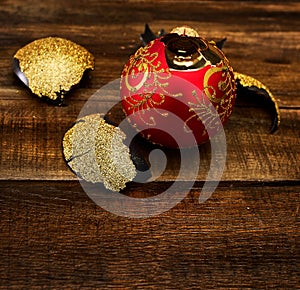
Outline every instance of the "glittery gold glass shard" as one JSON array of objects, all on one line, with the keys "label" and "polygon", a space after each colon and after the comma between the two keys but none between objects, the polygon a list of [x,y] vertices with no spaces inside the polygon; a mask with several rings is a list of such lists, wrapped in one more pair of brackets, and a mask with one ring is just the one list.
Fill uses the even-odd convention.
[{"label": "glittery gold glass shard", "polygon": [[[254,78],[247,75],[241,73],[235,72],[234,75],[235,80],[237,84],[238,94],[240,98],[246,93],[252,93],[252,96],[255,97],[255,93],[259,92],[263,94],[265,98],[265,99],[269,103],[265,106],[268,107],[271,112],[272,118],[273,119],[272,124],[271,131],[269,132],[273,133],[279,128],[280,122],[280,113],[279,106],[276,99],[268,88],[268,87],[258,80]],[[240,91],[242,87],[243,91]]]},{"label": "glittery gold glass shard", "polygon": [[18,62],[19,73],[15,71],[18,76],[22,81],[26,80],[25,84],[30,88],[33,93],[40,97],[46,97],[54,101],[63,98],[64,94],[70,90],[75,85],[79,83],[86,69],[94,69],[94,58],[92,54],[83,47],[71,41],[57,37],[48,37],[33,41],[17,51],[14,57]]},{"label": "glittery gold glass shard", "polygon": [[199,37],[199,36],[198,32],[194,29],[188,26],[184,25],[185,26],[181,26],[173,28],[171,32],[169,33],[175,33],[179,35],[183,35],[191,37]]},{"label": "glittery gold glass shard", "polygon": [[106,123],[102,117],[98,114],[92,114],[84,117],[78,120],[65,134],[63,141],[63,151],[65,159],[72,170],[80,177],[89,182],[95,183],[102,182],[107,189],[118,192],[122,189],[126,187],[126,183],[133,180],[136,175],[136,169],[130,157],[129,148],[122,142],[126,137],[124,133],[119,128]]}]

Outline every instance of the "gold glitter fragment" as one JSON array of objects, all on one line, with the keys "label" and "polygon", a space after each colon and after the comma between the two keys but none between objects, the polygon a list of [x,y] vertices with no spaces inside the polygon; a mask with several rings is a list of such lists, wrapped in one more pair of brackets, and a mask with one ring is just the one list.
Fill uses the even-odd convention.
[{"label": "gold glitter fragment", "polygon": [[173,28],[171,32],[169,33],[175,33],[179,35],[183,35],[191,37],[199,37],[199,36],[198,32],[194,29],[186,25],[182,26],[181,26]]},{"label": "gold glitter fragment", "polygon": [[49,37],[36,40],[18,50],[14,56],[19,62],[19,66],[22,73],[24,74],[28,81],[28,85],[32,92],[40,97],[44,96],[56,101],[58,97],[62,98],[65,93],[69,91],[71,87],[79,83],[86,69],[94,69],[94,56],[83,47],[71,41],[57,37]]},{"label": "gold glitter fragment", "polygon": [[235,80],[238,80],[241,85],[241,86],[246,87],[256,87],[256,88],[264,90],[267,94],[269,98],[273,104],[275,109],[276,117],[276,123],[274,124],[274,128],[270,131],[274,131],[279,127],[280,123],[280,112],[278,104],[274,96],[268,88],[268,87],[261,82],[254,78],[244,74],[236,72],[234,72],[234,76]]},{"label": "gold glitter fragment", "polygon": [[119,128],[106,123],[98,114],[94,114],[83,117],[76,122],[74,126],[67,131],[63,139],[63,150],[64,156],[70,167],[76,174],[85,180],[93,183],[102,182],[106,188],[117,192],[124,188],[127,182],[132,181],[136,175],[136,169],[130,157],[129,148],[123,142],[126,136]]}]

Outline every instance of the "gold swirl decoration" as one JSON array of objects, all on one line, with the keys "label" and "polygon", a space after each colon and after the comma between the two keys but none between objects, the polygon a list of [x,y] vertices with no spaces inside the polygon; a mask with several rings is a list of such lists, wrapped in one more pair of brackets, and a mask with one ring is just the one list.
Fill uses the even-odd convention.
[{"label": "gold swirl decoration", "polygon": [[207,103],[205,95],[202,92],[199,96],[195,90],[192,91],[192,96],[194,97],[195,101],[196,102],[188,102],[189,108],[190,106],[189,112],[191,112],[191,116],[185,121],[184,126],[183,128],[186,133],[191,133],[192,131],[189,127],[188,123],[193,119],[195,118],[202,123],[205,127],[202,134],[203,137],[207,133],[207,129],[212,130],[218,129],[218,114],[215,109],[212,103],[210,102]]},{"label": "gold swirl decoration", "polygon": [[[235,83],[233,76],[232,68],[225,62],[220,66],[213,67],[206,71],[203,81],[204,87],[204,92],[207,97],[212,103],[216,104],[216,109],[220,114],[220,118],[222,122],[230,115],[233,108],[233,102],[235,98],[235,92],[236,88]],[[218,83],[217,88],[224,94],[220,97],[217,97],[217,90],[214,86],[208,84],[210,80],[213,75],[218,73],[222,73],[222,79]]]},{"label": "gold swirl decoration", "polygon": [[[155,42],[150,42],[147,46],[139,48],[134,55],[130,57],[129,64],[124,68],[125,80],[126,87],[131,93],[135,93],[145,86],[145,88],[158,86],[161,87],[168,85],[166,83],[162,84],[161,81],[170,78],[171,75],[168,69],[161,68],[161,62],[158,60],[159,54],[158,52],[151,52],[151,48]],[[132,85],[129,79],[135,80],[142,75],[142,78],[138,84]]]},{"label": "gold swirl decoration", "polygon": [[[169,85],[168,80],[172,77],[169,68],[163,68],[159,59],[158,61],[159,53],[157,52],[151,52],[151,48],[154,43],[150,42],[146,47],[142,47],[137,50],[135,54],[131,56],[128,64],[123,71],[123,79],[128,93],[123,96],[124,101],[129,105],[128,109],[133,111],[133,114],[137,113],[142,122],[150,126],[153,126],[157,125],[153,116],[149,117],[149,120],[145,121],[145,111],[152,109],[159,114],[165,117],[169,114],[159,112],[156,108],[163,104],[165,101],[165,95],[177,97],[183,94],[171,94],[167,89]],[[131,83],[136,80],[135,84]]]}]

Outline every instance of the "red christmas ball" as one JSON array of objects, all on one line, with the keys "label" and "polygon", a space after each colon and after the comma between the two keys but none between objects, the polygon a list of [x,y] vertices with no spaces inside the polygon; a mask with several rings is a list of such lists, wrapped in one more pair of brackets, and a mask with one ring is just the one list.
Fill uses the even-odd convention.
[{"label": "red christmas ball", "polygon": [[232,112],[236,96],[236,87],[232,68],[222,51],[216,47],[215,42],[210,42],[200,37],[195,30],[187,27],[179,27],[167,34],[152,41],[147,45],[139,49],[130,58],[123,70],[121,78],[121,91],[122,105],[129,121],[144,137],[154,143],[173,148],[178,148],[194,146],[206,142],[225,124]]}]

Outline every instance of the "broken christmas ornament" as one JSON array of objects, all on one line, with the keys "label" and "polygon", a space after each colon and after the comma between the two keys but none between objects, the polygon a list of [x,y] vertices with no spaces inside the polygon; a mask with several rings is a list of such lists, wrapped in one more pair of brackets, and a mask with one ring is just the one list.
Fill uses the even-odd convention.
[{"label": "broken christmas ornament", "polygon": [[126,187],[126,183],[132,181],[136,176],[138,171],[145,171],[149,169],[148,161],[141,155],[139,150],[133,142],[128,146],[123,143],[127,135],[119,128],[106,122],[99,114],[93,114],[79,118],[76,122],[65,134],[63,140],[63,151],[64,157],[68,165],[79,177],[88,182],[95,183],[103,183],[107,189],[118,192]]},{"label": "broken christmas ornament", "polygon": [[225,39],[219,42],[209,41],[199,36],[197,31],[189,27],[185,26],[175,28],[166,35],[162,29],[157,37],[151,30],[147,24],[145,30],[141,37],[142,41],[145,46],[138,49],[124,67],[121,78],[121,88],[120,92],[124,111],[133,127],[140,131],[142,135],[152,142],[167,147],[178,148],[179,146],[170,135],[157,128],[157,124],[166,123],[171,129],[172,123],[169,119],[170,115],[175,115],[184,121],[182,126],[174,129],[182,141],[180,146],[187,147],[193,146],[188,135],[193,134],[197,144],[206,142],[217,133],[226,122],[232,113],[236,98],[241,98],[245,93],[264,96],[267,101],[273,117],[271,132],[277,131],[280,121],[280,116],[278,106],[275,99],[269,89],[256,79],[234,71],[222,50]]},{"label": "broken christmas ornament", "polygon": [[88,69],[94,70],[94,58],[92,54],[83,47],[69,40],[57,37],[48,37],[36,40],[19,49],[14,56],[13,63],[13,68],[15,73],[22,82],[38,97],[45,98],[56,104],[61,104],[66,93],[73,87],[79,83],[83,76],[84,72]]},{"label": "broken christmas ornament", "polygon": [[[125,65],[121,76],[120,91],[116,88],[117,94],[121,93],[121,106],[117,106],[119,112],[123,110],[127,116],[122,118],[129,121],[131,130],[142,135],[152,143],[180,150],[169,150],[175,153],[188,146],[187,155],[192,148],[196,148],[198,154],[198,145],[211,139],[212,159],[220,161],[226,154],[225,139],[211,138],[218,133],[224,134],[223,127],[232,113],[236,99],[248,94],[252,97],[263,96],[267,101],[273,117],[271,133],[278,128],[280,121],[279,109],[275,99],[269,89],[259,81],[246,75],[234,72],[222,49],[225,39],[218,42],[209,41],[200,37],[194,29],[187,27],[177,27],[166,35],[162,30],[157,37],[146,25],[145,33],[140,36],[145,46],[138,49]],[[64,157],[71,169],[84,180],[91,183],[103,183],[106,188],[113,191],[120,191],[125,188],[127,183],[131,181],[137,181],[136,176],[141,171],[139,167],[145,167],[144,171],[149,170],[149,155],[134,150],[132,144],[126,145],[125,139],[130,140],[130,134],[120,126],[120,122],[113,122],[97,113],[80,118],[66,133],[63,140]],[[198,161],[199,158],[182,158],[182,160],[192,160],[183,168],[199,168],[191,165],[194,160]],[[146,142],[141,145],[147,147]],[[120,114],[113,110],[115,115]],[[157,160],[159,164],[163,160]]]}]

